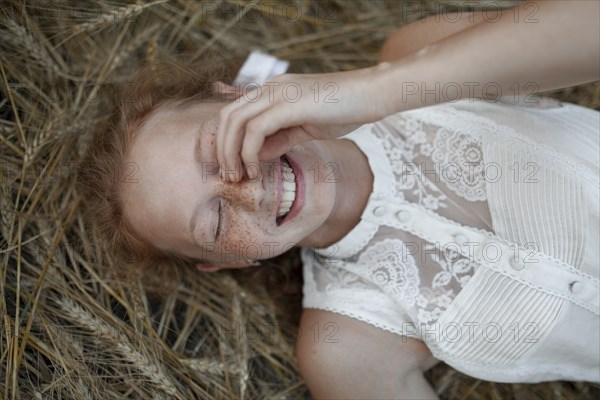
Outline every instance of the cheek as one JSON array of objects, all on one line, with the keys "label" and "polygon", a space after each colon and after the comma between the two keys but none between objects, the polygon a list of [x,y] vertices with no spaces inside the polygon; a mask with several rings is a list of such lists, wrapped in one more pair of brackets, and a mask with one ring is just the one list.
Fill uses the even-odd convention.
[{"label": "cheek", "polygon": [[248,258],[256,258],[263,250],[263,246],[262,242],[264,235],[263,231],[259,229],[256,223],[239,214],[232,212],[228,221],[228,226],[223,238],[222,245],[228,254],[236,254],[236,256]]},{"label": "cheek", "polygon": [[244,243],[245,239],[252,238],[253,234],[256,229],[252,229],[252,227],[250,223],[244,219],[239,217],[236,215],[232,215],[228,222],[228,226],[223,239],[224,245],[228,245],[228,248],[232,248],[237,245],[240,245]]}]

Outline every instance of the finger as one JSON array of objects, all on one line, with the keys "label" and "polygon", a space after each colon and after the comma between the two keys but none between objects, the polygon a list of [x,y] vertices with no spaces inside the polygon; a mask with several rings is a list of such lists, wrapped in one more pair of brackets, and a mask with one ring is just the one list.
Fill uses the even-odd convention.
[{"label": "finger", "polygon": [[217,141],[216,145],[217,155],[217,160],[218,164],[221,169],[221,176],[226,182],[231,177],[225,176],[225,171],[232,168],[227,163],[228,160],[225,154],[227,149],[226,142],[231,130],[230,129],[233,114],[242,107],[244,106],[243,100],[239,99],[222,108],[219,114],[220,121],[219,122],[219,126],[217,130]]},{"label": "finger", "polygon": [[258,160],[270,160],[279,157],[284,154],[297,144],[314,139],[301,127],[293,127],[289,128],[285,128],[266,138],[258,154]]},{"label": "finger", "polygon": [[232,123],[232,118],[236,118],[234,114],[239,110],[242,109],[247,105],[244,99],[238,98],[221,109],[219,113],[219,125],[217,131],[216,147],[218,164],[221,169],[221,177],[227,181],[229,177],[225,176],[224,171],[231,168],[231,165],[226,165],[227,159],[225,155],[226,146],[225,143],[231,131],[230,127]]},{"label": "finger", "polygon": [[[225,181],[237,182],[241,179],[242,169],[240,154],[240,150],[243,142],[243,133],[241,133],[237,130],[233,131],[229,127],[229,131],[225,135],[223,141],[224,173]],[[233,118],[234,113],[231,118]]]},{"label": "finger", "polygon": [[[241,157],[248,175],[250,179],[255,179],[258,174],[258,165],[259,167],[258,153],[265,139],[265,137],[259,128],[255,127],[257,119],[255,119],[246,125],[246,127],[241,148]],[[248,142],[253,142],[252,146],[248,146]]]},{"label": "finger", "polygon": [[243,160],[245,164],[254,163],[258,164],[259,158],[258,154],[264,143],[266,138],[282,130],[294,125],[296,121],[287,115],[285,109],[290,107],[282,107],[272,106],[248,122],[246,126],[246,131],[243,140],[243,144],[241,152]]},{"label": "finger", "polygon": [[223,173],[223,169],[225,160],[224,155],[224,148],[225,132],[227,132],[227,128],[229,120],[229,114],[240,105],[235,103],[230,103],[221,109],[219,113],[219,124],[217,129],[216,140],[216,144],[217,162],[221,172],[221,178],[224,178]]},{"label": "finger", "polygon": [[237,182],[241,177],[242,166],[240,156],[243,138],[245,133],[244,128],[247,120],[258,113],[263,109],[269,106],[268,102],[264,102],[248,103],[241,99],[238,99],[239,103],[233,103],[223,108],[221,112],[222,121],[217,132],[217,155],[220,165],[224,166],[226,170],[228,180]]}]

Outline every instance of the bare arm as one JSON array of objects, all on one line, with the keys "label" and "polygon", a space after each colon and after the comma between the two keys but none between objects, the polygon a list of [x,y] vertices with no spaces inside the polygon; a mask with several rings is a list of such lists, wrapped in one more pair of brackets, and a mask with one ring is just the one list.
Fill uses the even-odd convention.
[{"label": "bare arm", "polygon": [[[242,98],[222,108],[217,136],[217,158],[227,171],[237,171],[226,178],[236,183],[242,177],[240,165],[251,165],[280,156],[296,144],[309,140],[326,140],[343,136],[363,124],[376,121],[394,113],[435,104],[467,98],[488,98],[495,101],[502,97],[530,94],[600,80],[600,3],[596,0],[552,0],[548,1],[525,1],[512,8],[502,10],[498,18],[490,12],[482,22],[451,32],[444,38],[389,62],[383,62],[376,66],[357,70],[323,74],[284,74],[269,80],[269,94],[252,101]],[[304,95],[291,102],[282,89],[291,83]],[[315,100],[315,87],[322,88],[321,97]],[[450,31],[460,26],[447,25]],[[252,169],[247,172],[253,180]],[[393,59],[399,55],[392,52]]]},{"label": "bare arm", "polygon": [[600,79],[600,2],[587,0],[566,1],[553,0],[549,1],[526,1],[513,8],[504,10],[496,20],[489,19],[429,45],[389,64],[384,63],[371,68],[384,97],[391,100],[389,109],[382,111],[385,115],[442,102],[472,97],[496,99],[500,96],[538,92],[576,85]]},{"label": "bare arm", "polygon": [[380,62],[390,61],[394,61],[399,59],[445,38],[482,22],[487,18],[487,12],[481,11],[476,11],[470,12],[466,11],[462,12],[449,13],[441,15],[431,15],[403,26],[397,30],[386,40],[381,49],[378,58]]},{"label": "bare arm", "polygon": [[425,344],[418,340],[401,336],[381,329],[347,316],[321,310],[305,308],[302,312],[296,352],[300,371],[314,399],[436,399],[437,395],[423,376],[423,372],[430,368],[438,362],[431,354]]}]

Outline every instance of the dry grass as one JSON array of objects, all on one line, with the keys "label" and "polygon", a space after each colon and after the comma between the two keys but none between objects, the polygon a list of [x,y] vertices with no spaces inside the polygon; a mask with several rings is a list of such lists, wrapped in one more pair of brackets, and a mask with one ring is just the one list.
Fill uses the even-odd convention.
[{"label": "dry grass", "polygon": [[[188,271],[175,289],[165,294],[135,275],[128,279],[115,279],[121,266],[111,259],[110,252],[86,233],[76,186],[77,166],[90,140],[90,127],[102,120],[107,111],[103,97],[109,85],[125,81],[139,60],[154,57],[201,59],[213,53],[227,61],[244,57],[253,49],[261,49],[291,62],[291,72],[324,72],[373,66],[381,43],[397,26],[419,17],[403,15],[401,1],[296,1],[302,12],[295,18],[297,8],[273,7],[271,2],[256,3],[252,8],[245,2],[232,0],[199,3],[180,0],[138,3],[101,0],[20,2],[4,0],[0,6],[0,196],[0,326],[0,393],[4,399],[121,399],[125,398],[230,399],[305,399],[309,395],[296,370],[293,348],[301,301],[298,254],[292,253],[277,259],[267,275],[259,267],[240,273],[200,274]],[[441,398],[592,399],[600,394],[598,386],[580,383],[559,382],[530,385],[496,384],[469,378],[442,364],[427,374]],[[553,97],[598,109],[600,87],[597,83],[551,93]],[[434,11],[432,2],[422,2],[422,11]],[[213,13],[214,6],[228,14]],[[287,287],[279,294],[272,287]]]}]

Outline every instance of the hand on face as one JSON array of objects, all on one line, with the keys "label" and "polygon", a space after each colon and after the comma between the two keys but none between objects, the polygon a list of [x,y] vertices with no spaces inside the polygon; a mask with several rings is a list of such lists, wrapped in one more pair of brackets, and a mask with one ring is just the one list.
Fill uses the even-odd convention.
[{"label": "hand on face", "polygon": [[[215,115],[227,102],[199,102],[180,107],[167,104],[150,115],[136,133],[135,139],[131,144],[126,162],[136,166],[135,181],[123,185],[124,214],[133,230],[141,239],[160,249],[198,260],[208,260],[198,268],[207,271],[214,271],[225,268],[241,268],[253,264],[245,259],[267,259],[283,253],[295,246],[315,246],[314,234],[322,228],[334,210],[339,183],[336,178],[331,181],[332,169],[323,167],[339,161],[333,155],[333,150],[323,141],[312,141],[296,146],[282,158],[260,162],[260,177],[239,182],[224,182],[220,177],[216,151],[216,140],[218,121]],[[319,243],[326,240],[317,235]]]},{"label": "hand on face", "polygon": [[259,161],[277,158],[299,143],[315,139],[320,140],[337,138],[354,130],[363,124],[374,121],[384,116],[374,87],[369,81],[370,75],[367,69],[335,73],[317,74],[286,74],[277,76],[260,87],[250,91],[226,85],[220,82],[214,87],[224,93],[234,93],[237,99],[220,111],[220,123],[217,135],[217,154],[218,162],[224,164],[228,171],[238,171],[225,178],[237,183],[243,177],[242,162],[246,167],[248,176],[253,179],[255,171],[248,165],[257,165]]}]

